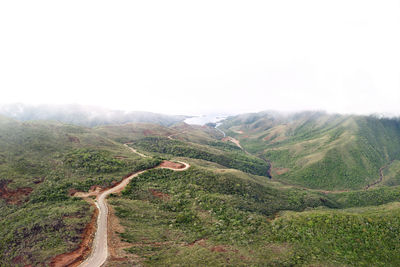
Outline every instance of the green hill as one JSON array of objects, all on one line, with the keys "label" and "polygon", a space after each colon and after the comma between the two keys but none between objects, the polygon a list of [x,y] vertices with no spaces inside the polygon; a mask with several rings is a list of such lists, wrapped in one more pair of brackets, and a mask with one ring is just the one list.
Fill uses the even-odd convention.
[{"label": "green hill", "polygon": [[380,179],[380,169],[400,157],[400,121],[396,119],[387,119],[370,116],[357,116],[330,114],[319,112],[304,112],[295,114],[286,115],[270,113],[247,114],[229,118],[221,127],[230,135],[240,140],[242,146],[248,151],[270,161],[272,165],[272,175],[276,179],[310,188],[332,190],[361,189]]},{"label": "green hill", "polygon": [[121,144],[116,143],[95,133],[89,128],[67,125],[59,123],[39,122],[19,122],[0,116],[0,266],[22,266],[29,264],[36,266],[42,263],[48,265],[51,258],[58,254],[73,251],[81,241],[81,235],[93,212],[93,208],[86,202],[69,196],[70,190],[88,190],[92,185],[109,186],[130,172],[156,165],[160,162],[152,159],[145,160],[131,153]]},{"label": "green hill", "polygon": [[[211,127],[192,126],[182,123],[168,127],[155,124],[137,123],[91,127],[84,127],[52,122],[20,122],[0,116],[0,266],[48,266],[54,256],[75,250],[82,239],[81,235],[95,209],[85,201],[70,196],[74,190],[87,191],[94,185],[105,187],[119,181],[129,173],[158,165],[162,159],[188,162],[192,167],[182,172],[159,169],[150,170],[133,179],[121,195],[111,195],[109,202],[122,226],[115,233],[116,243],[123,242],[125,258],[110,258],[107,266],[205,266],[399,266],[400,247],[397,241],[400,237],[400,195],[399,122],[395,119],[383,119],[372,117],[332,115],[321,113],[303,113],[288,115],[269,113],[243,115],[229,118],[221,128],[231,136],[239,139],[245,151],[230,142],[222,142],[220,133]],[[127,149],[124,142],[150,157],[143,158]],[[366,185],[378,180],[382,172],[382,182],[365,190]]]}]

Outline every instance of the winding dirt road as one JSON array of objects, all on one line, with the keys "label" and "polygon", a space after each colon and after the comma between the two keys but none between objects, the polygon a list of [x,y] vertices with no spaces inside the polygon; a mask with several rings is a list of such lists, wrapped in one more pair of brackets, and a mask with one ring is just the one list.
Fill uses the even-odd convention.
[{"label": "winding dirt road", "polygon": [[[105,263],[107,259],[109,254],[108,249],[107,237],[108,221],[108,208],[106,200],[107,196],[111,194],[121,192],[128,184],[131,180],[147,170],[143,170],[133,174],[123,180],[115,186],[109,189],[102,192],[97,196],[95,204],[96,204],[98,210],[97,225],[97,229],[93,243],[92,247],[92,251],[89,257],[83,262],[78,266],[85,267],[97,267],[101,266]],[[162,165],[155,168],[162,168],[169,169],[175,171],[184,171],[188,169],[190,165],[184,162],[178,162],[185,166],[181,168],[163,167]],[[129,147],[133,152],[138,154],[144,157],[148,157],[132,149],[134,148]],[[84,197],[86,196],[82,194],[78,196]]]},{"label": "winding dirt road", "polygon": [[143,154],[139,152],[135,149],[127,145],[129,144],[133,144],[131,143],[127,143],[123,145],[130,149],[133,153],[138,154],[140,156],[145,158],[149,156]]}]

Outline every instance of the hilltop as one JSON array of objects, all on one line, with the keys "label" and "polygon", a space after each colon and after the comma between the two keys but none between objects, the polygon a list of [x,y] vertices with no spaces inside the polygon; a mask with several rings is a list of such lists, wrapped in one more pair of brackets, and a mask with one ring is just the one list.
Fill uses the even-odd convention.
[{"label": "hilltop", "polygon": [[[399,232],[400,162],[398,157],[400,128],[398,120],[373,117],[306,112],[287,115],[267,112],[255,114],[246,114],[228,118],[220,127],[229,137],[239,140],[241,147],[212,126],[189,125],[181,122],[170,126],[166,123],[131,123],[90,127],[47,121],[20,121],[0,116],[0,265],[9,266],[56,266],[54,257],[83,250],[82,258],[90,252],[90,240],[95,229],[96,213],[90,197],[87,201],[75,196],[76,192],[88,192],[93,195],[117,184],[126,177],[140,170],[147,171],[136,176],[120,194],[113,194],[108,199],[110,222],[110,255],[105,266],[211,265],[216,266],[232,265],[277,266],[309,265],[328,266],[332,265],[397,266],[400,262]],[[170,162],[186,162],[190,168],[182,172],[163,169],[151,169],[166,160]],[[383,181],[372,185],[381,176]],[[81,246],[84,239],[86,247]]]},{"label": "hilltop", "polygon": [[[238,139],[243,147],[251,153],[271,162],[272,166],[272,174],[274,179],[315,189],[338,190],[361,189],[373,184],[380,179],[380,170],[388,167],[395,161],[400,159],[400,120],[367,116],[329,114],[321,112],[305,112],[285,115],[277,113],[262,112],[264,113],[247,114],[231,117],[225,121],[221,127],[230,135]],[[398,181],[390,181],[391,185],[398,184]]]}]

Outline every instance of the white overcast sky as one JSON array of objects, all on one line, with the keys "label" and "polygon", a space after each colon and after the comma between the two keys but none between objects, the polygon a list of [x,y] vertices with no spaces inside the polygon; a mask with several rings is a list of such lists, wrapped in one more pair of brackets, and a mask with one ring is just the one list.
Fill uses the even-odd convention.
[{"label": "white overcast sky", "polygon": [[71,0],[65,1],[26,1],[0,0],[0,103],[18,102],[35,104],[48,103],[64,104],[73,103],[102,106],[112,108],[170,113],[191,114],[211,112],[245,112],[265,110],[300,110],[321,109],[333,112],[378,113],[386,112],[400,114],[400,0],[328,0],[218,1],[164,1],[100,1]]}]

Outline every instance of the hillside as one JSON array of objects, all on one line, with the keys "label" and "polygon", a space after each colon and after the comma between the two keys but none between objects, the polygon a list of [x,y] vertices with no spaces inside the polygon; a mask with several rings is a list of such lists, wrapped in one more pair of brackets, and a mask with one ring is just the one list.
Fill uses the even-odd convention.
[{"label": "hillside", "polygon": [[56,123],[38,122],[20,122],[0,117],[0,253],[0,266],[22,266],[29,264],[37,266],[42,263],[48,265],[53,257],[59,254],[74,250],[80,242],[85,228],[92,216],[94,208],[84,201],[70,197],[70,193],[74,190],[88,190],[93,186],[109,186],[126,174],[140,168],[146,168],[159,161],[141,159],[121,145],[97,135],[87,128]]},{"label": "hillside", "polygon": [[[397,241],[400,237],[400,211],[399,160],[396,160],[398,121],[371,117],[331,115],[322,113],[304,113],[292,115],[261,113],[229,118],[221,127],[229,135],[239,139],[246,152],[231,142],[221,141],[221,133],[211,127],[192,126],[182,123],[168,127],[157,124],[139,123],[85,127],[53,122],[22,122],[0,116],[0,266],[63,266],[53,263],[56,256],[77,251],[83,240],[91,240],[96,226],[96,214],[92,198],[83,199],[72,195],[77,191],[95,194],[101,188],[112,187],[129,174],[142,170],[147,170],[136,176],[120,194],[111,195],[108,199],[110,229],[109,256],[105,266],[188,266],[227,266],[397,266],[400,261],[400,247]],[[156,168],[163,160],[190,163],[190,168],[181,172]],[[383,176],[382,182],[365,190],[363,186],[370,181],[364,176],[381,172]],[[90,253],[90,241],[87,250],[82,257]],[[343,171],[350,176],[341,177]]]},{"label": "hillside", "polygon": [[400,157],[400,121],[396,119],[389,119],[366,116],[328,114],[320,112],[306,112],[287,115],[265,112],[256,114],[247,114],[229,118],[221,127],[230,135],[236,137],[247,151],[271,162],[272,166],[272,174],[274,179],[315,189],[336,190],[361,189],[373,184],[380,179],[380,169],[385,167]]}]

